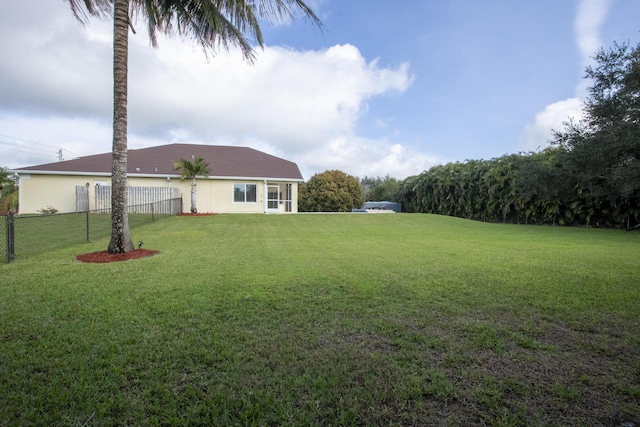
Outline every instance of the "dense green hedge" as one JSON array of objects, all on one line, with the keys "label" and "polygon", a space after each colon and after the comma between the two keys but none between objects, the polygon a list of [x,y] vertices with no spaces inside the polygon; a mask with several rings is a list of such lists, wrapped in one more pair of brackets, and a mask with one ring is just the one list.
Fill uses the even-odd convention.
[{"label": "dense green hedge", "polygon": [[473,160],[437,166],[404,181],[396,199],[403,204],[403,211],[434,213],[494,222],[577,225],[624,228],[628,229],[640,227],[640,44],[632,48],[627,44],[615,44],[613,48],[599,51],[594,58],[598,65],[586,68],[586,74],[593,82],[583,108],[583,118],[578,122],[568,121],[564,130],[555,133],[552,147],[541,152],[509,155],[489,160]]}]

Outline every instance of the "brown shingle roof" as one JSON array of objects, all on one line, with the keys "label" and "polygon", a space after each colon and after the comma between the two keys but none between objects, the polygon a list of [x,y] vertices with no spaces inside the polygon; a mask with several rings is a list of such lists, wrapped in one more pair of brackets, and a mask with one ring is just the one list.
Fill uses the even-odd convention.
[{"label": "brown shingle roof", "polygon": [[[128,150],[128,174],[159,175],[175,175],[179,173],[172,168],[173,164],[181,158],[191,161],[193,157],[201,156],[209,165],[210,177],[231,177],[264,178],[302,180],[302,176],[298,167],[295,163],[246,147],[198,145],[194,144],[170,144],[166,145],[134,150]],[[16,169],[20,171],[34,171],[86,173],[111,173],[111,153],[106,153],[82,157],[71,160],[39,165]]]}]

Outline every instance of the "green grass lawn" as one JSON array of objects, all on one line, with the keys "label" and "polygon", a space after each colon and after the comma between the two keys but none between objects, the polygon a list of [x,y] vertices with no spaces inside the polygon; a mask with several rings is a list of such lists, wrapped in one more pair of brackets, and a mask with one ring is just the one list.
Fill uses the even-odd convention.
[{"label": "green grass lawn", "polygon": [[593,229],[487,224],[447,217],[411,214],[355,215],[221,215],[209,217],[174,217],[133,229],[133,239],[161,253],[149,258],[110,264],[85,264],[75,261],[75,255],[106,249],[107,241],[83,244],[0,265],[0,425],[186,425],[612,425],[640,421],[640,233]]}]

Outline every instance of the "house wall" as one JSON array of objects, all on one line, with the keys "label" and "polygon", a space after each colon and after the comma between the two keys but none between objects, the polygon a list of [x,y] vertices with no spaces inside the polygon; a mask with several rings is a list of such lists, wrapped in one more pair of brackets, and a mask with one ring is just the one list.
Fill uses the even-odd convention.
[{"label": "house wall", "polygon": [[[227,180],[200,178],[196,182],[196,205],[198,212],[233,213],[264,213],[266,193],[264,180],[238,179]],[[234,187],[235,183],[256,184],[257,189],[256,202],[234,202]],[[178,187],[182,193],[183,207],[183,212],[190,212],[191,206],[191,180],[182,181],[177,178],[172,178],[169,184],[173,187]],[[268,180],[267,183],[273,185],[278,184],[284,197],[284,187],[286,183],[292,183],[292,213],[298,212],[298,182]],[[149,184],[149,178],[129,178],[129,186],[154,186],[158,184]],[[284,213],[286,209],[283,202],[279,206],[279,212]]]},{"label": "house wall", "polygon": [[[32,174],[20,174],[19,189],[19,209],[20,213],[38,213],[38,210],[52,206],[60,212],[75,212],[76,206],[75,189],[76,185],[83,185],[90,184],[89,189],[91,193],[93,182],[94,177],[81,175],[75,176],[55,176]],[[103,181],[106,180],[110,183],[110,178],[99,178]],[[91,200],[93,200],[93,194],[91,194]]]},{"label": "house wall", "polygon": [[[84,175],[66,175],[20,174],[20,213],[35,213],[39,210],[52,206],[60,212],[72,212],[76,210],[75,186],[89,184],[89,191],[90,209],[95,209],[94,185],[111,185],[111,177]],[[196,203],[198,212],[233,213],[263,213],[265,209],[265,189],[264,180],[229,180],[198,178],[196,186]],[[128,177],[128,186],[159,187],[167,186],[179,188],[182,194],[183,212],[190,212],[191,205],[190,200],[190,180],[182,181],[178,178],[157,177]],[[234,202],[233,193],[234,183],[251,183],[257,185],[257,202],[241,203]],[[298,198],[298,182],[292,182],[292,212],[297,212]],[[269,184],[279,184],[281,192],[284,196],[284,186],[288,181],[268,181]],[[279,212],[284,212],[284,202],[279,205]]]}]

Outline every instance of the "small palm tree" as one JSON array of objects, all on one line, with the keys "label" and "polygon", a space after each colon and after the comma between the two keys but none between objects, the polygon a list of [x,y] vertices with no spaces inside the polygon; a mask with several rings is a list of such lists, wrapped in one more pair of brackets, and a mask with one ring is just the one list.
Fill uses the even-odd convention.
[{"label": "small palm tree", "polygon": [[173,164],[173,168],[180,171],[181,180],[187,179],[191,179],[191,213],[197,213],[196,202],[196,176],[208,177],[209,171],[209,165],[202,157],[198,156],[192,162],[183,158]]}]

